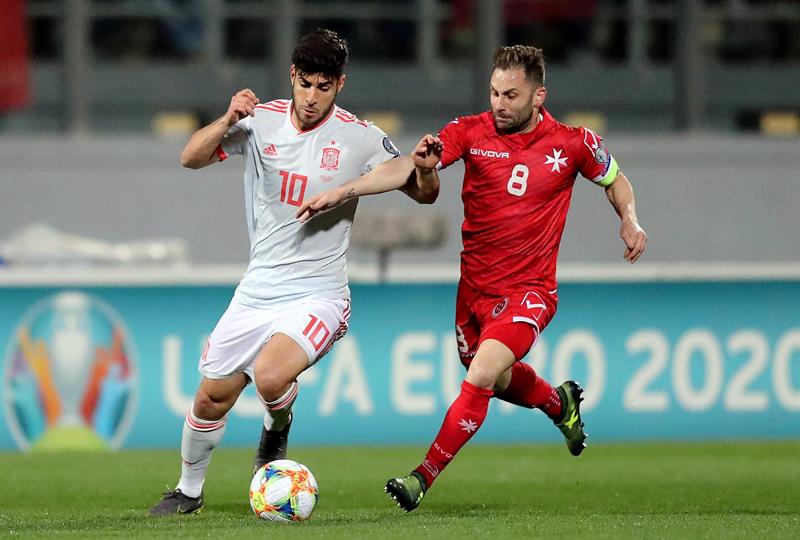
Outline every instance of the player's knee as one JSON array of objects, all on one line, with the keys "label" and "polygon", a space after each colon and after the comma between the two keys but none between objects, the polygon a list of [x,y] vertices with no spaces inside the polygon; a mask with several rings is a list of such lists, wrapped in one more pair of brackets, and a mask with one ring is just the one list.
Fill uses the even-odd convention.
[{"label": "player's knee", "polygon": [[256,373],[255,382],[257,390],[264,401],[270,402],[279,399],[286,391],[291,383],[291,381],[281,374],[274,371],[269,371],[262,373]]},{"label": "player's knee", "polygon": [[499,375],[492,367],[480,363],[472,362],[469,366],[466,379],[469,383],[475,386],[486,389],[493,389],[496,383]]}]

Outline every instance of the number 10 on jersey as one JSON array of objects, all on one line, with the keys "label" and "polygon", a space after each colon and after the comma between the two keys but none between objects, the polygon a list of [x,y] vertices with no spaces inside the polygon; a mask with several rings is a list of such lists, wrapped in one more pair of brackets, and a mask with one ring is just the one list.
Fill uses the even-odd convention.
[{"label": "number 10 on jersey", "polygon": [[280,200],[283,203],[289,204],[298,207],[302,205],[303,200],[308,180],[307,176],[282,170],[278,172],[282,178]]}]

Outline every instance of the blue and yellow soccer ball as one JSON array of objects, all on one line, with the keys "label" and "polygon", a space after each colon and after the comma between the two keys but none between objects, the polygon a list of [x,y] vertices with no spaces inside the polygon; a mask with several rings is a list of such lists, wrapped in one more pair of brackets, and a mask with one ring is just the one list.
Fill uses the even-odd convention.
[{"label": "blue and yellow soccer ball", "polygon": [[249,497],[251,507],[255,514],[264,520],[285,522],[292,521],[303,521],[309,519],[318,501],[318,489],[316,481],[310,470],[303,465],[294,461],[284,459],[270,462],[259,469],[254,476],[250,484]]}]

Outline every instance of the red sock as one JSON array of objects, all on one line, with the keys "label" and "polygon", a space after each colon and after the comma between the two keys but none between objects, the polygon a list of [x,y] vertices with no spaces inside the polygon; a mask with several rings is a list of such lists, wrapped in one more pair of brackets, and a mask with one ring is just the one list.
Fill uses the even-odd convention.
[{"label": "red sock", "polygon": [[439,432],[424,461],[416,470],[424,476],[429,487],[456,454],[469,440],[480,427],[486,417],[489,401],[493,394],[491,390],[480,388],[466,381],[462,382],[460,394],[451,405],[445,417]]},{"label": "red sock", "polygon": [[503,392],[494,395],[498,398],[513,404],[529,408],[539,408],[550,417],[558,419],[562,416],[562,407],[561,400],[555,387],[545,380],[537,375],[533,368],[529,365],[521,361],[515,363],[512,367],[512,372],[510,384]]}]

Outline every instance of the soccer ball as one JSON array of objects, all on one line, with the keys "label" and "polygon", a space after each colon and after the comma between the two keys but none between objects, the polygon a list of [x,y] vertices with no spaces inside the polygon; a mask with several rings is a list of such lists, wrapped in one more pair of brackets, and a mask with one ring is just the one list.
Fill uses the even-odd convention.
[{"label": "soccer ball", "polygon": [[270,462],[260,468],[254,476],[250,484],[249,497],[251,507],[256,515],[265,520],[286,522],[291,521],[303,521],[309,519],[316,505],[318,498],[318,489],[316,481],[310,470],[303,465],[294,461],[284,459]]}]

